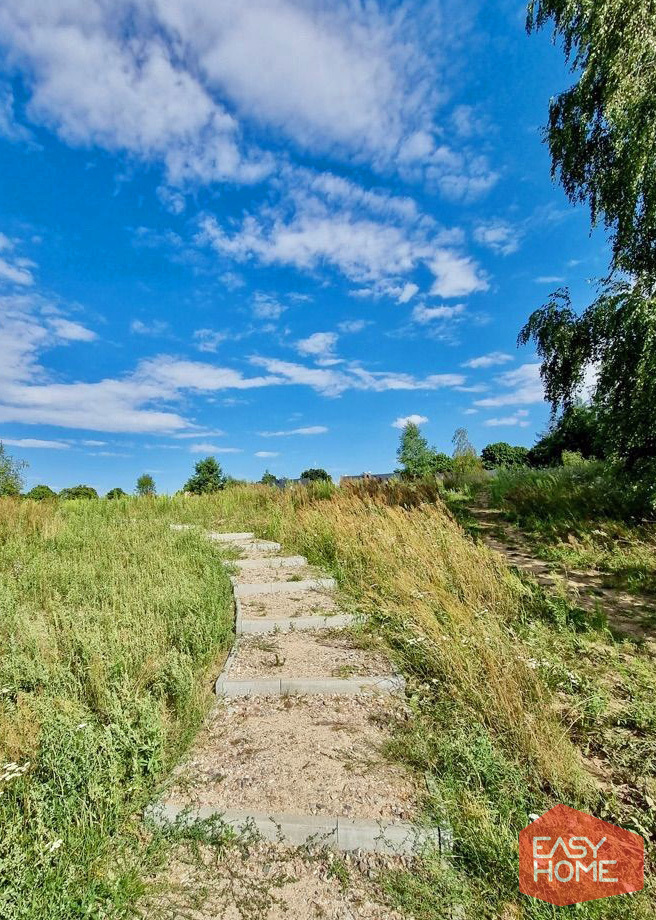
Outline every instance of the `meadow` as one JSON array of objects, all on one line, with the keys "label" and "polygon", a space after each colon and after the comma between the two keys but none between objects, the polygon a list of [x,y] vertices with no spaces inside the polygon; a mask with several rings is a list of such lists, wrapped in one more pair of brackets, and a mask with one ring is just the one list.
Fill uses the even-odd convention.
[{"label": "meadow", "polygon": [[[440,920],[461,904],[468,920],[544,920],[557,914],[550,906],[517,894],[517,834],[533,815],[561,801],[637,831],[648,841],[651,866],[656,828],[656,665],[648,646],[611,636],[600,617],[592,620],[562,597],[549,595],[465,533],[431,484],[395,482],[384,488],[365,483],[340,490],[326,484],[283,490],[262,486],[235,486],[214,495],[41,503],[7,499],[0,505],[0,690],[0,757],[6,773],[0,797],[0,916],[24,919],[129,916],[165,843],[143,828],[138,815],[192,735],[209,703],[209,680],[231,641],[229,588],[216,547],[203,538],[201,528],[252,530],[333,573],[349,606],[367,615],[369,628],[384,639],[406,679],[414,718],[400,728],[388,752],[424,776],[427,815],[452,826],[456,842],[453,859],[446,863],[427,855],[413,871],[388,873],[379,880],[396,903],[417,920]],[[652,881],[643,893],[559,909],[559,915],[587,918],[653,917],[656,899]],[[170,522],[198,524],[198,530],[171,532]]]}]

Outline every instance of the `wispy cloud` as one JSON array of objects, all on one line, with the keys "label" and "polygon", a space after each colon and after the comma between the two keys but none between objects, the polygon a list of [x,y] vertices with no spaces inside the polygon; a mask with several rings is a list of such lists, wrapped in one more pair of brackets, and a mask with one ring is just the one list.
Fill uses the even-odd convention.
[{"label": "wispy cloud", "polygon": [[392,423],[392,427],[399,429],[404,429],[409,424],[421,425],[428,422],[428,418],[425,416],[417,414],[413,414],[403,417],[399,417]]},{"label": "wispy cloud", "polygon": [[474,402],[478,407],[494,407],[518,405],[525,405],[544,402],[544,388],[540,376],[540,363],[526,363],[514,370],[506,372],[496,377],[494,381],[498,388],[497,394]]},{"label": "wispy cloud", "polygon": [[528,410],[517,410],[513,415],[503,417],[489,418],[482,423],[487,427],[511,427],[515,426],[522,427],[528,427],[530,423],[527,419],[528,414]]},{"label": "wispy cloud", "polygon": [[259,458],[274,458],[280,456],[280,452],[270,451],[256,451],[254,455]]},{"label": "wispy cloud", "polygon": [[273,431],[262,431],[258,434],[263,437],[275,437],[300,436],[310,436],[328,433],[328,427],[316,425],[316,426],[301,427],[293,429]]},{"label": "wispy cloud", "polygon": [[218,454],[229,454],[242,453],[243,449],[232,447],[225,447],[217,446],[211,443],[196,443],[189,446],[189,450],[191,453]]},{"label": "wispy cloud", "polygon": [[0,442],[6,445],[22,448],[37,449],[44,449],[65,450],[69,449],[71,445],[67,442],[56,440],[47,440],[27,438],[8,438],[0,436]]},{"label": "wispy cloud", "polygon": [[473,369],[482,369],[505,364],[513,360],[512,356],[504,352],[494,351],[478,357],[470,359],[460,366]]},{"label": "wispy cloud", "polygon": [[503,220],[498,219],[478,223],[474,230],[474,240],[498,254],[506,256],[518,251],[522,235],[521,228],[514,226]]}]

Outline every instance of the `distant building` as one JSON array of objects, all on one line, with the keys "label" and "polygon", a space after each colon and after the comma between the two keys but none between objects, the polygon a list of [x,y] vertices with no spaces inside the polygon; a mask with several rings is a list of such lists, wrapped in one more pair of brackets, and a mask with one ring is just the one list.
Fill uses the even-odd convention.
[{"label": "distant building", "polygon": [[397,474],[393,472],[387,473],[380,473],[364,472],[358,475],[348,476],[342,476],[340,479],[340,486],[350,482],[358,482],[364,480],[371,480],[379,482],[385,482],[397,478]]}]

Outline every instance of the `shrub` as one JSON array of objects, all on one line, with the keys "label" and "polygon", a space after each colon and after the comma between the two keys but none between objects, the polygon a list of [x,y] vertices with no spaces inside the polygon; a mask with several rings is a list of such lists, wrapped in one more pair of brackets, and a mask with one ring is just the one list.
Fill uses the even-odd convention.
[{"label": "shrub", "polygon": [[121,498],[126,496],[127,494],[123,489],[119,487],[115,487],[106,493],[106,498],[111,500]]},{"label": "shrub", "polygon": [[25,498],[37,501],[42,501],[56,499],[58,494],[52,490],[49,486],[42,484],[35,486],[26,494]]},{"label": "shrub", "polygon": [[266,485],[271,485],[275,486],[277,482],[276,476],[269,471],[267,469],[261,478],[260,483]]},{"label": "shrub", "polygon": [[59,498],[67,500],[72,499],[98,499],[98,493],[94,488],[87,485],[77,485],[77,486],[66,488],[60,491]]}]

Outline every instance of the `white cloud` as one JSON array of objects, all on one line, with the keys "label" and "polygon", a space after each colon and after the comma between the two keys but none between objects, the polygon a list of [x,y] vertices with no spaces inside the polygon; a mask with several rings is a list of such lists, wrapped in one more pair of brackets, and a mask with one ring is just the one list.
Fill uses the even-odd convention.
[{"label": "white cloud", "polygon": [[285,379],[288,384],[307,385],[327,396],[338,396],[350,389],[382,392],[390,390],[431,390],[463,384],[466,378],[460,374],[433,374],[423,378],[417,378],[410,374],[384,371],[369,371],[357,364],[351,363],[340,369],[311,368],[291,362],[257,356],[252,358],[251,362],[265,368],[269,373]]},{"label": "white cloud", "polygon": [[539,276],[534,279],[536,284],[555,284],[564,283],[565,279],[563,276]]},{"label": "white cloud", "polygon": [[278,319],[287,308],[272,296],[263,292],[255,292],[253,299],[253,315],[259,319]]},{"label": "white cloud", "polygon": [[465,409],[463,414],[468,415],[473,415],[478,413],[478,410],[473,408],[469,408]]},{"label": "white cloud", "polygon": [[429,266],[436,279],[431,289],[431,293],[446,299],[465,296],[480,291],[485,291],[489,289],[489,283],[477,265],[471,257],[463,256],[453,251],[447,250],[441,250],[436,253]]},{"label": "white cloud", "polygon": [[189,446],[189,451],[192,453],[219,454],[231,454],[243,452],[242,449],[231,447],[219,447],[209,443],[197,443]]},{"label": "white cloud", "polygon": [[484,421],[483,425],[487,427],[509,427],[513,426],[524,427],[528,427],[530,423],[526,418],[529,413],[525,410],[517,410],[513,415],[504,417],[494,418],[490,418]]},{"label": "white cloud", "polygon": [[416,323],[425,324],[438,320],[448,320],[453,319],[465,313],[467,307],[463,304],[458,304],[451,306],[428,307],[423,304],[414,307],[412,314],[412,318]]},{"label": "white cloud", "polygon": [[22,286],[30,286],[35,282],[32,274],[26,266],[22,266],[16,262],[10,262],[4,258],[0,258],[0,278],[11,283]]},{"label": "white cloud", "polygon": [[217,437],[224,436],[226,432],[216,429],[218,430],[204,431],[196,431],[180,433],[171,436],[175,439],[197,439],[200,437]]},{"label": "white cloud", "polygon": [[175,215],[179,215],[183,213],[186,207],[185,196],[178,191],[167,186],[159,186],[157,189],[157,196],[165,209],[170,213]]},{"label": "white cloud", "polygon": [[283,437],[300,435],[298,436],[312,436],[327,433],[329,429],[324,426],[308,426],[288,430],[270,431],[262,431],[258,434],[263,437]]},{"label": "white cloud", "polygon": [[409,282],[404,285],[398,298],[398,302],[403,304],[411,300],[414,295],[419,291],[419,286],[411,282]]},{"label": "white cloud", "polygon": [[512,356],[506,353],[505,352],[491,352],[465,362],[460,366],[475,369],[486,368],[507,363],[513,360]]},{"label": "white cloud", "polygon": [[17,439],[0,437],[0,443],[10,446],[24,448],[47,449],[64,450],[70,448],[70,444],[62,441],[54,440],[46,440],[26,438],[21,438]]},{"label": "white cloud", "polygon": [[409,424],[421,425],[428,422],[428,418],[418,414],[413,414],[405,417],[399,417],[392,423],[392,427],[399,429],[404,429]]},{"label": "white cloud", "polygon": [[229,338],[228,333],[220,332],[207,328],[196,330],[193,334],[197,349],[201,352],[214,353],[218,350],[219,345]]},{"label": "white cloud", "polygon": [[136,319],[130,323],[130,331],[135,334],[144,335],[160,336],[167,333],[170,324],[164,321],[154,320],[148,324],[140,320]]},{"label": "white cloud", "polygon": [[527,363],[514,370],[503,373],[495,378],[495,383],[501,388],[497,395],[476,401],[476,406],[487,407],[492,407],[533,404],[542,402],[544,398],[544,390],[540,375],[540,363]]},{"label": "white cloud", "polygon": [[258,451],[253,455],[259,458],[274,458],[280,456],[280,452],[270,451]]},{"label": "white cloud", "polygon": [[363,330],[368,325],[368,321],[361,319],[359,320],[349,320],[338,323],[337,327],[339,331],[345,334],[353,333],[357,333]]},{"label": "white cloud", "polygon": [[15,108],[13,92],[10,86],[4,85],[0,85],[0,136],[12,142],[28,142],[32,139],[30,132],[16,120],[14,108]]},{"label": "white cloud", "polygon": [[302,340],[299,340],[296,344],[297,351],[302,355],[312,357],[319,364],[325,366],[333,365],[340,362],[335,355],[335,349],[338,339],[338,334],[330,332],[317,332]]},{"label": "white cloud", "polygon": [[521,231],[505,221],[498,219],[479,223],[474,230],[474,239],[494,252],[506,256],[516,252],[519,248],[521,237]]}]

